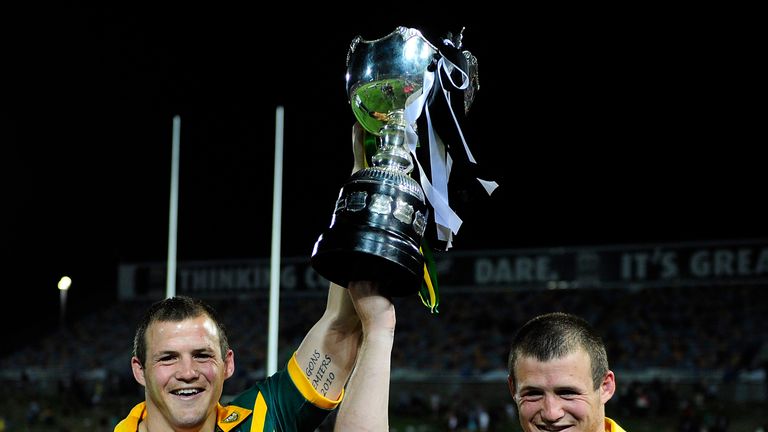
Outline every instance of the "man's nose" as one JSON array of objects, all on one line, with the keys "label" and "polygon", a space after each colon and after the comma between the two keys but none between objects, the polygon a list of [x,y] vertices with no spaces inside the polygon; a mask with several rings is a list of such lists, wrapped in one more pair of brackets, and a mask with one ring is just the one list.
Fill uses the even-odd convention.
[{"label": "man's nose", "polygon": [[179,369],[177,371],[176,376],[177,380],[186,381],[194,380],[198,378],[199,374],[196,363],[191,359],[182,359]]},{"label": "man's nose", "polygon": [[564,416],[564,412],[560,398],[555,395],[545,395],[543,402],[541,414],[542,415],[542,419],[548,422],[555,422]]}]

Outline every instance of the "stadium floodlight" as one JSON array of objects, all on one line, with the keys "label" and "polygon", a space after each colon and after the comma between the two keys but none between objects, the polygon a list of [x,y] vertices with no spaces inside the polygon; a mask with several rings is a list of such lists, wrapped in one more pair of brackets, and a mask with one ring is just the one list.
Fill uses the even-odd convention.
[{"label": "stadium floodlight", "polygon": [[71,286],[72,282],[71,278],[67,276],[63,276],[59,281],[57,285],[60,293],[60,324],[63,329],[66,324],[66,312],[67,292]]}]

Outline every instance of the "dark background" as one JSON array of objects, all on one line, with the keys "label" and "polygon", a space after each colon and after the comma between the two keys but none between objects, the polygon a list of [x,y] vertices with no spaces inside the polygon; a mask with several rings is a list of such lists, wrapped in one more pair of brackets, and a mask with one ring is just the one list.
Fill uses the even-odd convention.
[{"label": "dark background", "polygon": [[464,44],[479,59],[480,87],[464,131],[481,169],[502,184],[492,197],[476,196],[456,204],[464,223],[453,244],[456,249],[514,248],[765,237],[765,166],[760,152],[766,138],[756,106],[764,100],[756,83],[757,65],[743,44],[751,35],[725,15],[699,19],[694,11],[516,11],[504,17],[496,10],[471,9],[456,13],[384,4],[336,10],[307,9],[298,14],[287,4],[275,9],[171,6],[144,9],[113,6],[56,5],[8,11],[3,18],[5,32],[3,76],[7,125],[2,133],[7,252],[5,263],[6,325],[13,311],[25,316],[5,347],[57,326],[59,296],[55,284],[64,273],[74,278],[68,308],[73,317],[115,300],[116,267],[121,263],[167,259],[172,117],[182,116],[178,246],[179,261],[268,256],[270,251],[275,106],[286,106],[282,256],[309,256],[315,239],[329,223],[334,200],[351,167],[350,128],[354,119],[346,99],[344,77],[347,48],[355,35],[375,40],[402,24],[435,36],[464,27]]}]

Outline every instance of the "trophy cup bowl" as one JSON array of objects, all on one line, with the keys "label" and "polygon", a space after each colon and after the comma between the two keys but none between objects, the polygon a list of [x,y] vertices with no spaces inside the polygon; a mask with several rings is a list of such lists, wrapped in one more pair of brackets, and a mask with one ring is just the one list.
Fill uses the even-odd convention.
[{"label": "trophy cup bowl", "polygon": [[387,36],[372,41],[364,40],[359,36],[352,41],[347,58],[347,92],[353,113],[366,131],[376,136],[377,149],[370,157],[370,166],[354,173],[342,186],[330,225],[315,243],[311,258],[312,267],[323,277],[344,287],[352,280],[373,280],[382,283],[383,292],[392,296],[403,296],[415,293],[419,290],[424,273],[424,260],[420,247],[427,221],[428,209],[422,187],[410,175],[414,166],[410,150],[406,143],[406,129],[405,108],[421,97],[424,75],[439,55],[438,50],[416,29],[399,27]]}]

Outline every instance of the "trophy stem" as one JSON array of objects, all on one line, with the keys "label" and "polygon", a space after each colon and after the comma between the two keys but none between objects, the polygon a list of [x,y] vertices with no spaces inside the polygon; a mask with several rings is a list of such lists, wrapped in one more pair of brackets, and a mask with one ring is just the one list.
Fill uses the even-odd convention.
[{"label": "trophy stem", "polygon": [[406,124],[404,118],[404,109],[398,109],[389,112],[387,115],[387,122],[379,131],[379,135],[377,138],[379,150],[371,159],[372,166],[396,170],[407,174],[411,173],[414,167],[410,151],[407,147],[405,137]]}]

